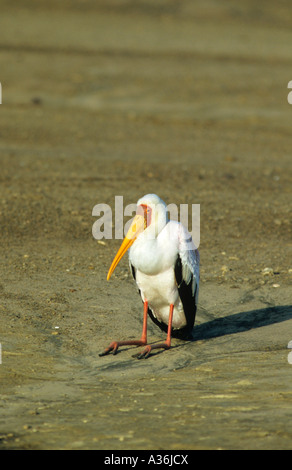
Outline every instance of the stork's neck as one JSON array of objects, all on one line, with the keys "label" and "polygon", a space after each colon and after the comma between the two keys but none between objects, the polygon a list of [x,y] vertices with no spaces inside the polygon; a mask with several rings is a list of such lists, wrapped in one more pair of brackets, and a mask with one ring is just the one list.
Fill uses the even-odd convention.
[{"label": "stork's neck", "polygon": [[174,265],[177,255],[177,246],[170,239],[168,235],[167,224],[156,238],[147,238],[146,233],[139,236],[130,249],[129,256],[131,264],[137,269],[145,274],[154,275],[164,271]]}]

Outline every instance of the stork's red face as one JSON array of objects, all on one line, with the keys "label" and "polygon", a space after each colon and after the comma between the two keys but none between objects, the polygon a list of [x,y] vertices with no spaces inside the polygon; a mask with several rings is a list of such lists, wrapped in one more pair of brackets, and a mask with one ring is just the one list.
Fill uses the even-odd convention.
[{"label": "stork's red face", "polygon": [[107,280],[109,280],[115,268],[126,252],[134,242],[140,233],[144,230],[151,224],[152,212],[151,207],[145,204],[140,204],[137,208],[136,214],[130,227],[111,265],[107,275]]},{"label": "stork's red face", "polygon": [[142,204],[137,207],[136,215],[142,215],[144,218],[144,231],[151,223],[152,211],[151,207],[145,204]]}]

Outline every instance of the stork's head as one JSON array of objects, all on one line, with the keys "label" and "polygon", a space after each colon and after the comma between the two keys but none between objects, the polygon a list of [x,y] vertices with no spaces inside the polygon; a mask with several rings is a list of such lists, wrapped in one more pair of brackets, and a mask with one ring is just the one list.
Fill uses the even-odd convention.
[{"label": "stork's head", "polygon": [[156,238],[168,221],[167,206],[156,194],[148,194],[138,200],[136,214],[126,235],[111,265],[106,279],[109,280],[113,271],[123,256],[138,237],[147,239]]}]

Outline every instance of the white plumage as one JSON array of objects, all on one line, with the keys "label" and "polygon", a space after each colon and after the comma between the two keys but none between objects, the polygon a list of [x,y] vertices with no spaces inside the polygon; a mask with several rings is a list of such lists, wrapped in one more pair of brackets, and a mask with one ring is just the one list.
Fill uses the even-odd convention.
[{"label": "white plumage", "polygon": [[126,237],[114,259],[108,274],[108,279],[123,255],[130,246],[129,261],[133,276],[136,282],[144,304],[144,317],[142,338],[138,341],[125,341],[113,342],[101,355],[106,354],[112,350],[115,354],[120,345],[127,344],[147,344],[145,337],[147,326],[147,314],[162,329],[168,333],[166,342],[151,346],[147,345],[145,349],[139,357],[148,357],[151,350],[158,347],[168,349],[170,345],[170,335],[186,338],[191,332],[195,318],[199,289],[199,253],[192,241],[191,235],[181,223],[168,220],[166,204],[156,195],[150,193],[137,201],[137,214],[133,221]]},{"label": "white plumage", "polygon": [[182,262],[182,279],[187,285],[191,283],[191,289],[193,296],[197,287],[196,295],[198,298],[199,272],[199,260],[194,248],[190,250],[185,237],[190,237],[189,233],[179,222],[169,221],[155,239],[150,240],[147,242],[138,238],[130,249],[129,256],[130,265],[132,265],[136,271],[136,282],[141,293],[142,300],[148,299],[149,306],[155,316],[158,320],[168,324],[169,310],[170,303],[174,305],[172,325],[174,329],[179,329],[186,325],[186,319],[175,276],[175,265],[179,255]]}]

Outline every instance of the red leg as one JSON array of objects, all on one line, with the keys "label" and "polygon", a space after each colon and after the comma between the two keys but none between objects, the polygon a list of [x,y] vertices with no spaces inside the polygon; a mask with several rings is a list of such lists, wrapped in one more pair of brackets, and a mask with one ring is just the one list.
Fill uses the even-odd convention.
[{"label": "red leg", "polygon": [[170,306],[169,317],[168,328],[166,341],[162,343],[158,343],[153,345],[147,345],[143,351],[137,356],[139,360],[140,359],[143,358],[147,358],[152,350],[155,349],[161,348],[168,349],[171,347],[171,331],[172,327],[173,311],[174,306],[172,303]]},{"label": "red leg", "polygon": [[99,356],[103,356],[109,354],[112,350],[114,355],[116,354],[119,347],[125,345],[133,345],[142,346],[147,344],[147,325],[148,305],[148,301],[145,301],[144,304],[143,325],[141,339],[139,340],[130,340],[118,341],[114,341],[106,348],[104,352],[100,353]]}]

